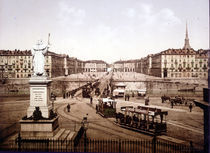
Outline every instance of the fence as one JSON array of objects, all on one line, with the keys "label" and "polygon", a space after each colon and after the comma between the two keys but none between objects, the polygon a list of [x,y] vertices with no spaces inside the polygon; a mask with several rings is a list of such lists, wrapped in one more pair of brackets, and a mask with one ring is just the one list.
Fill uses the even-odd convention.
[{"label": "fence", "polygon": [[9,142],[5,150],[20,151],[30,151],[63,152],[101,152],[105,153],[109,152],[116,153],[122,153],[126,152],[133,153],[202,153],[202,151],[200,150],[195,149],[192,145],[189,145],[179,144],[164,140],[156,140],[156,136],[151,140],[124,140],[118,139],[102,140],[88,139],[83,137],[80,141],[66,140],[62,140],[40,139],[22,139],[19,137],[20,138],[15,141],[17,142],[11,141]]}]

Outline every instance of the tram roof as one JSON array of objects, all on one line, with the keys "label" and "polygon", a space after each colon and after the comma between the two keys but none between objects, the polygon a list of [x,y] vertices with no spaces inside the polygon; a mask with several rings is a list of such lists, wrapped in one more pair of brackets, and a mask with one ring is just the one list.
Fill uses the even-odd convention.
[{"label": "tram roof", "polygon": [[148,109],[144,109],[132,108],[127,108],[122,111],[127,111],[132,113],[143,114],[154,116],[155,115],[162,115],[160,114],[164,115],[168,115],[168,113],[169,112],[165,111],[157,110],[159,111],[155,110],[149,110],[149,106]]},{"label": "tram roof", "polygon": [[123,87],[127,86],[123,83],[122,82],[115,84],[115,86]]},{"label": "tram roof", "polygon": [[101,98],[98,100],[104,102],[102,103],[109,102],[117,102],[109,98]]}]

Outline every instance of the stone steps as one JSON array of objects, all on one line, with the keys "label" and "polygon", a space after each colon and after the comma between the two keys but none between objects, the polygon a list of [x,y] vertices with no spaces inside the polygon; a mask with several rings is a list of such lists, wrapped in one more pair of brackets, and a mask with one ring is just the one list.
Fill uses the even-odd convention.
[{"label": "stone steps", "polygon": [[52,138],[55,140],[59,139],[61,135],[62,135],[65,130],[65,129],[62,128],[60,129],[59,130],[55,136]]},{"label": "stone steps", "polygon": [[67,138],[67,140],[73,140],[74,136],[75,136],[75,132],[73,131],[71,131]]},{"label": "stone steps", "polygon": [[66,140],[67,136],[70,134],[70,130],[65,130],[59,138],[59,139]]},{"label": "stone steps", "polygon": [[59,130],[55,136],[52,138],[55,140],[59,140],[57,139],[64,140],[73,140],[76,134],[76,132],[74,131],[72,131],[68,129],[62,129],[64,128],[60,129]]}]

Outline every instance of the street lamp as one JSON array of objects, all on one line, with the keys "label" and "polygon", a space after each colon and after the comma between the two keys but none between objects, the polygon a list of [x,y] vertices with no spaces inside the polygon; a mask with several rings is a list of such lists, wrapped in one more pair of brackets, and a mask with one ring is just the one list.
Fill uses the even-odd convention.
[{"label": "street lamp", "polygon": [[87,120],[87,115],[89,114],[86,114],[86,117],[83,117],[82,126],[84,130],[84,152],[87,152],[87,136],[86,132],[88,128],[88,126],[89,124]]}]

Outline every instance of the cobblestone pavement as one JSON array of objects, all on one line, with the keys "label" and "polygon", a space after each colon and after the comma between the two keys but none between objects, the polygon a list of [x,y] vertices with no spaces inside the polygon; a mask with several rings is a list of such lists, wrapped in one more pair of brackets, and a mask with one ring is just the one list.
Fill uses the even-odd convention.
[{"label": "cobblestone pavement", "polygon": [[[114,118],[105,119],[98,114],[96,114],[95,108],[97,101],[97,97],[94,97],[92,106],[90,104],[90,100],[86,98],[82,98],[80,97],[64,99],[58,96],[54,106],[60,117],[59,119],[61,127],[66,127],[79,125],[85,115],[88,114],[89,127],[87,132],[87,136],[91,138],[100,139],[98,138],[105,139],[113,138],[120,139],[126,138],[133,139],[151,139],[151,137],[146,135],[118,127],[117,125],[113,124]],[[162,109],[168,111],[167,122],[167,136],[187,141],[187,142],[192,141],[197,144],[202,145],[203,141],[203,113],[201,109],[197,107],[193,107],[193,111],[189,113],[189,108],[186,106],[176,106],[172,109],[168,101],[162,104],[160,97],[150,97],[150,106]],[[29,100],[23,100],[22,98],[16,101],[10,101],[1,103],[1,115],[5,116],[1,120],[1,126],[5,126],[12,123],[17,122],[26,114],[27,108],[29,104]],[[144,98],[131,97],[130,101],[126,101],[122,98],[116,99],[117,103],[117,111],[122,106],[126,106],[131,105],[133,106],[144,105]],[[69,102],[71,105],[71,111],[69,112],[66,111],[66,107]],[[8,114],[13,110],[13,113]]]},{"label": "cobblestone pavement", "polygon": [[[59,100],[55,103],[63,103],[63,105],[58,106],[57,109],[57,113],[62,117],[69,119],[69,122],[73,122],[74,124],[75,120],[78,123],[82,121],[83,117],[87,116],[88,118],[89,125],[87,133],[87,136],[94,139],[108,139],[112,138],[119,139],[117,138],[126,139],[151,139],[151,137],[125,129],[121,128],[114,124],[113,119],[108,119],[104,118],[97,114],[96,113],[95,109],[96,99],[93,100],[93,104],[91,106],[89,103],[89,99],[75,98],[74,99],[70,99],[62,100],[64,99]],[[70,103],[71,107],[71,111],[67,113],[66,107],[67,103]]]},{"label": "cobblestone pavement", "polygon": [[[77,97],[72,99],[71,98],[67,99],[58,98],[55,104],[61,104],[57,107],[57,111],[59,115],[66,118],[71,122],[77,122],[77,123],[81,122],[82,118],[87,115],[89,123],[89,127],[87,133],[88,137],[93,138],[105,138],[107,139],[112,138],[116,138],[116,139],[120,138],[141,139],[141,138],[145,139],[151,139],[151,137],[146,135],[118,127],[118,126],[112,123],[116,119],[110,118],[106,119],[97,114],[96,115],[95,107],[97,103],[97,97],[94,97],[92,106],[89,99]],[[201,145],[203,141],[203,113],[201,109],[197,107],[194,107],[192,112],[189,112],[189,108],[186,106],[176,106],[172,109],[169,103],[161,103],[161,99],[158,97],[152,97],[150,100],[150,106],[162,109],[168,111],[167,121],[168,129],[167,135],[172,137],[186,141],[192,141],[196,143]],[[126,101],[122,98],[116,99],[117,103],[117,110],[118,112],[121,106],[129,106],[131,105],[135,107],[140,105],[144,106],[144,98],[139,98],[131,97],[130,101]],[[69,114],[66,110],[67,103],[71,103],[71,111]]]}]

